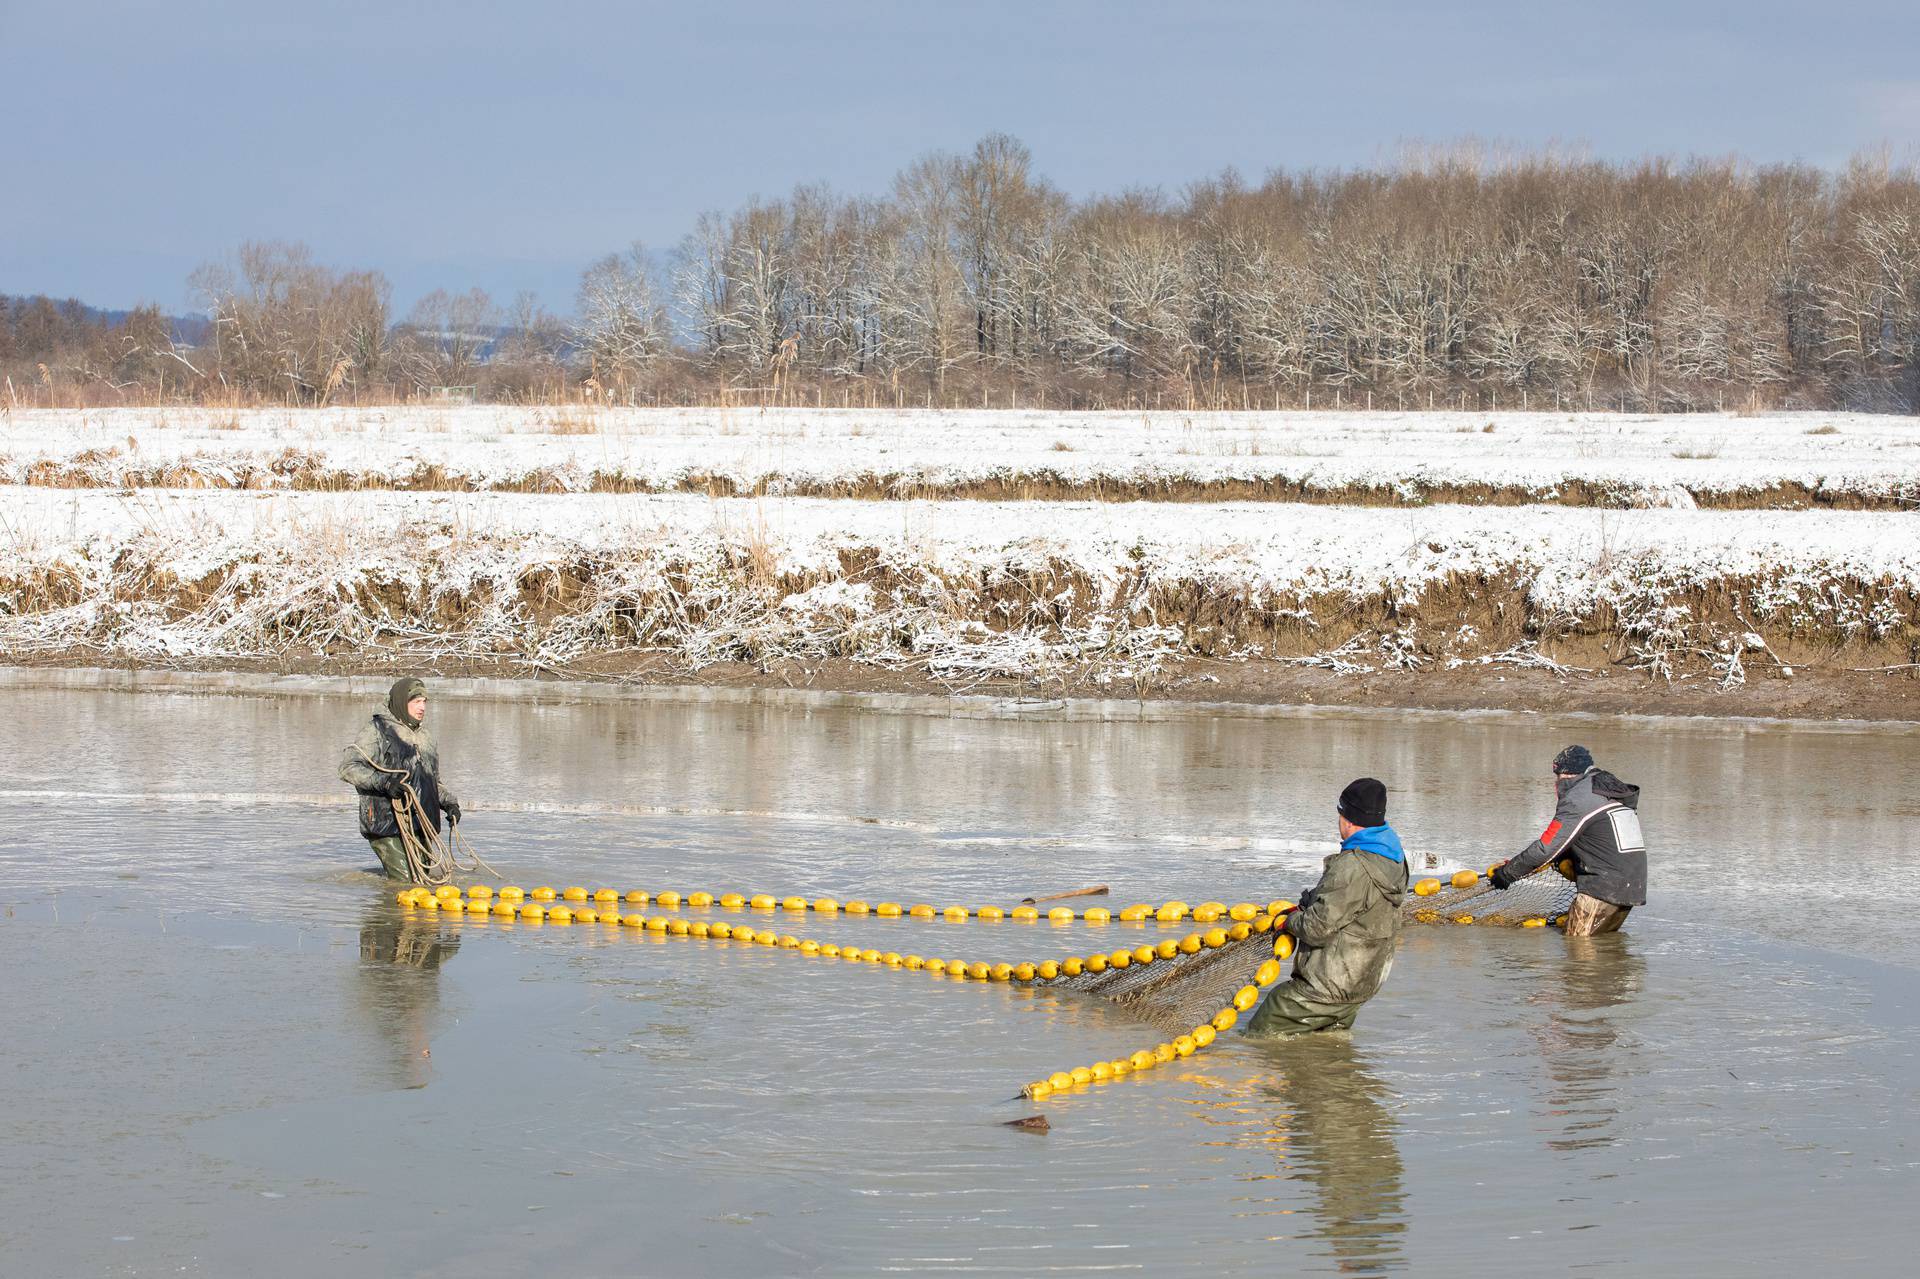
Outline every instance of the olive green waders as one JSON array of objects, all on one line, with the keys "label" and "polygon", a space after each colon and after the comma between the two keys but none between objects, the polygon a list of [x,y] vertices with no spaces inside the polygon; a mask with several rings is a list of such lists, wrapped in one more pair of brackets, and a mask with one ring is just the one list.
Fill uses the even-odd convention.
[{"label": "olive green waders", "polygon": [[410,881],[411,877],[406,850],[402,839],[396,836],[371,839],[369,842],[373,851],[379,859],[387,876],[391,879]]},{"label": "olive green waders", "polygon": [[1267,993],[1243,1032],[1249,1036],[1281,1037],[1332,1029],[1351,1029],[1362,1003],[1336,1004],[1322,1002],[1312,998],[1309,990],[1296,979],[1291,979]]}]

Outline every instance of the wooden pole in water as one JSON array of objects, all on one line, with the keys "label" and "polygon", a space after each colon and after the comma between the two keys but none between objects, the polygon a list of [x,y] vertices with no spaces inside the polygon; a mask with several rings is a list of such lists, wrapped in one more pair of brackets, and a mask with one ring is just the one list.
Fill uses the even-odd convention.
[{"label": "wooden pole in water", "polygon": [[1080,889],[1048,895],[1022,898],[1021,905],[1035,905],[1040,903],[1087,896],[1107,895],[1110,891],[1109,886],[1102,884]]}]

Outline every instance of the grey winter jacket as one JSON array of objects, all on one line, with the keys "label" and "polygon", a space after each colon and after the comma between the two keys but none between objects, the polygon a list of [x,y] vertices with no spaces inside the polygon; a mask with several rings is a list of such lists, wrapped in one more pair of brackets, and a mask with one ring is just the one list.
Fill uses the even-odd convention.
[{"label": "grey winter jacket", "polygon": [[1327,1004],[1359,1004],[1377,993],[1389,973],[1402,922],[1401,907],[1409,889],[1407,863],[1356,849],[1339,851],[1326,859],[1322,877],[1305,908],[1287,914],[1284,927],[1298,942],[1292,979],[1307,987],[1312,996]]},{"label": "grey winter jacket", "polygon": [[344,749],[337,775],[357,790],[362,835],[370,839],[395,836],[399,831],[391,800],[386,793],[386,776],[367,762],[369,758],[385,768],[405,770],[424,807],[423,821],[436,831],[440,828],[440,814],[449,803],[459,803],[451,791],[440,782],[437,744],[425,725],[415,728],[394,717],[387,707],[381,704],[364,724],[352,745]]},{"label": "grey winter jacket", "polygon": [[1636,808],[1641,790],[1596,767],[1578,776],[1557,780],[1558,801],[1554,818],[1540,837],[1507,864],[1516,876],[1525,875],[1546,864],[1572,857],[1578,891],[1614,905],[1634,907],[1646,902],[1647,852]]}]

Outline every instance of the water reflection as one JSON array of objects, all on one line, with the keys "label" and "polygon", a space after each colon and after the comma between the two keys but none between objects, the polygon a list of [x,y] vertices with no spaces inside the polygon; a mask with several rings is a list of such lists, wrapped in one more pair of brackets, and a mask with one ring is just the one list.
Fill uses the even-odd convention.
[{"label": "water reflection", "polygon": [[1276,1102],[1274,1149],[1284,1178],[1302,1185],[1312,1195],[1314,1228],[1297,1237],[1324,1245],[1318,1254],[1330,1258],[1340,1273],[1375,1274],[1406,1267],[1403,1239],[1407,1227],[1403,1166],[1396,1139],[1393,1092],[1368,1070],[1349,1033],[1330,1032],[1299,1037],[1264,1049],[1273,1061],[1272,1073],[1260,1093]]},{"label": "water reflection", "polygon": [[359,933],[360,961],[355,972],[356,1007],[376,1031],[375,1072],[383,1087],[402,1089],[424,1088],[431,1078],[430,1036],[440,1005],[439,969],[457,952],[461,941],[454,928],[431,916],[400,915],[383,902],[365,911]]},{"label": "water reflection", "polygon": [[[242,1257],[275,1256],[278,1274],[389,1273],[526,1274],[564,1240],[575,1273],[631,1273],[633,1242],[604,1228],[646,1201],[680,1224],[647,1240],[647,1271],[672,1274],[1125,1270],[1152,1275],[1317,1272],[1524,1273],[1542,1235],[1586,1227],[1584,1265],[1714,1275],[1748,1254],[1799,1269],[1897,1254],[1911,1213],[1916,1044],[1905,970],[1793,946],[1794,935],[1920,964],[1920,935],[1907,916],[1914,787],[1888,799],[1859,781],[1920,764],[1920,735],[1830,734],[1493,722],[1030,724],[650,707],[606,709],[451,703],[446,739],[473,744],[474,789],[578,812],[481,811],[482,850],[523,882],[797,889],[977,902],[1107,880],[1117,903],[1198,892],[1267,897],[1309,881],[1326,841],[1325,797],[1361,771],[1389,774],[1415,850],[1485,865],[1537,817],[1539,762],[1575,738],[1660,779],[1656,904],[1622,936],[1569,941],[1544,930],[1409,928],[1384,999],[1363,1013],[1357,1040],[1317,1035],[1263,1052],[1236,1035],[1193,1060],[1059,1102],[1055,1136],[1035,1139],[988,1126],[1021,1078],[1141,1043],[1116,1012],[1062,998],[1041,1042],[1006,987],[940,984],[629,930],[557,930],[397,912],[375,878],[328,767],[340,720],[314,703],[67,694],[9,700],[0,724],[0,817],[57,839],[0,839],[0,958],[23,1012],[0,1147],[32,1175],[0,1178],[0,1221],[40,1221],[37,1236],[0,1239],[0,1273],[103,1274],[143,1267],[248,1274]],[[1085,951],[1082,931],[819,919],[820,936],[987,957]],[[157,750],[180,737],[258,743],[239,754]],[[561,1095],[584,1129],[501,1097]],[[45,771],[63,757],[89,760],[87,786]],[[456,1238],[421,1223],[482,1222]],[[440,967],[479,929],[457,974]],[[1731,1187],[1701,1214],[1700,1186]],[[282,853],[235,860],[237,845]]]},{"label": "water reflection", "polygon": [[[503,801],[600,810],[601,823],[481,807],[469,817],[488,860],[512,874],[617,877],[675,871],[717,844],[770,887],[862,893],[1033,886],[1006,882],[1005,847],[1073,846],[1085,880],[1160,899],[1309,881],[1330,844],[1328,798],[1361,772],[1392,780],[1394,821],[1416,854],[1449,865],[1483,865],[1544,825],[1552,807],[1540,780],[1544,760],[1573,739],[1650,784],[1640,810],[1655,844],[1651,910],[1751,931],[1744,887],[1769,876],[1796,888],[1795,909],[1768,920],[1775,939],[1838,948],[1875,961],[1920,965],[1920,931],[1907,927],[1896,903],[1910,875],[1904,858],[1860,858],[1857,849],[1900,849],[1920,811],[1920,790],[1862,785],[1862,764],[1898,776],[1920,768],[1920,735],[1904,727],[1838,731],[1738,723],[1566,721],[1550,716],[1207,718],[1151,723],[980,720],[674,701],[564,705],[447,697],[433,713],[471,791]],[[0,805],[57,806],[69,832],[106,832],[133,812],[181,820],[195,805],[247,806],[250,821],[281,820],[287,839],[351,839],[346,793],[331,773],[341,727],[358,715],[358,698],[248,698],[14,689],[0,720]],[[141,850],[148,884],[242,905],[270,873],[241,879],[200,840],[183,836]],[[33,887],[89,887],[122,870],[122,846],[109,835],[78,839],[62,858],[0,848],[0,876]],[[170,739],[247,740],[254,750],[166,755],[152,744]],[[87,758],[84,779],[44,762]],[[366,865],[329,843],[330,865]],[[1754,794],[1792,794],[1795,802],[1754,804]],[[1650,937],[1659,919],[1629,924]]]},{"label": "water reflection", "polygon": [[1546,1015],[1527,1019],[1526,1026],[1554,1086],[1547,1114],[1561,1123],[1562,1135],[1546,1143],[1555,1151],[1576,1151],[1615,1143],[1625,1078],[1642,1072],[1637,1039],[1629,1024],[1632,1004],[1642,989],[1645,965],[1627,933],[1565,940],[1564,954],[1544,953],[1539,977],[1528,989],[1527,1004]]}]

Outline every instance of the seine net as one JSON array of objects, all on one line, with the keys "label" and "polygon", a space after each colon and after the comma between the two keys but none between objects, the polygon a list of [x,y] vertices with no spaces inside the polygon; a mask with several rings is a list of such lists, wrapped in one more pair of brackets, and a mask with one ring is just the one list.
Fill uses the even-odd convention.
[{"label": "seine net", "polygon": [[[1261,964],[1274,956],[1275,932],[1267,932],[1149,964],[1134,964],[1032,982],[1036,986],[1080,991],[1112,1000],[1153,1023],[1178,1032],[1206,1022],[1228,1004],[1237,990],[1252,983]],[[1454,887],[1448,877],[1438,878],[1439,890],[1424,896],[1409,892],[1402,910],[1408,924],[1471,924],[1521,926],[1531,919],[1551,922],[1567,910],[1576,891],[1572,883],[1549,868],[1524,879],[1503,891],[1494,889],[1482,876],[1469,887]]]},{"label": "seine net", "polygon": [[1574,884],[1550,866],[1517,882],[1504,891],[1494,889],[1484,877],[1465,887],[1454,887],[1448,878],[1440,878],[1438,891],[1423,897],[1411,891],[1403,908],[1408,923],[1467,923],[1520,926],[1531,920],[1551,921],[1567,911],[1576,893]]},{"label": "seine net", "polygon": [[1063,976],[1035,985],[1083,991],[1115,1001],[1146,1019],[1179,1032],[1211,1019],[1232,997],[1236,990],[1253,982],[1255,972],[1264,961],[1273,957],[1274,933],[1252,933],[1247,938],[1190,955],[1177,954],[1171,959],[1119,968],[1109,967],[1102,972]]}]

